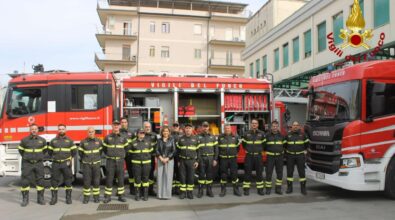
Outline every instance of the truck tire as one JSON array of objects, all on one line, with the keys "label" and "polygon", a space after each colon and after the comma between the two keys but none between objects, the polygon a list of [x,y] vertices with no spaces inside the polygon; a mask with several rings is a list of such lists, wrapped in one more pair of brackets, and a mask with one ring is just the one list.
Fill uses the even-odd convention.
[{"label": "truck tire", "polygon": [[393,157],[390,162],[387,168],[386,176],[385,181],[385,195],[391,199],[395,199],[395,157]]}]

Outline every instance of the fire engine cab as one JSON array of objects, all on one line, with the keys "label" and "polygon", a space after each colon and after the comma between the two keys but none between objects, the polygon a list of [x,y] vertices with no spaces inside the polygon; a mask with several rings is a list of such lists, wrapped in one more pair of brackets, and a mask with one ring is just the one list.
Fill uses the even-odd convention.
[{"label": "fire engine cab", "polygon": [[[207,75],[177,75],[177,76],[154,74],[143,75],[126,73],[85,72],[81,73],[58,72],[54,73],[42,73],[15,75],[10,81],[7,88],[3,92],[1,103],[0,128],[0,176],[9,175],[19,176],[20,172],[21,159],[17,150],[18,145],[21,139],[29,134],[29,125],[33,123],[38,124],[40,133],[48,141],[56,136],[58,124],[62,123],[67,125],[67,135],[77,143],[86,137],[86,130],[88,126],[93,126],[96,130],[97,135],[102,138],[111,132],[111,123],[114,118],[128,117],[130,131],[142,127],[144,120],[152,123],[153,130],[158,133],[162,125],[170,125],[174,122],[185,123],[192,123],[197,127],[204,121],[209,121],[212,134],[218,135],[223,129],[224,123],[230,123],[235,133],[242,135],[249,127],[249,123],[252,118],[257,118],[260,122],[260,127],[269,122],[275,117],[278,121],[282,121],[285,105],[278,103],[275,111],[271,110],[275,108],[272,98],[272,85],[267,79],[252,79]],[[78,159],[74,160],[74,172],[79,170]],[[240,164],[244,161],[244,156],[242,152],[239,157]],[[46,169],[46,178],[50,177],[49,165]]]},{"label": "fire engine cab", "polygon": [[311,179],[346,189],[358,191],[384,191],[390,198],[395,198],[395,61],[375,61],[358,64],[350,67],[319,75],[312,78],[309,85],[309,98],[307,119],[305,130],[310,138],[310,145],[307,155],[307,176]]}]

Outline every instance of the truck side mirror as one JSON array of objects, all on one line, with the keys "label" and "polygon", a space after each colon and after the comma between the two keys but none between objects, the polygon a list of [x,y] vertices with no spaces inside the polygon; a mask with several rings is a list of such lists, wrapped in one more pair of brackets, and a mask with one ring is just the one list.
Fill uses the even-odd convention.
[{"label": "truck side mirror", "polygon": [[375,120],[372,119],[374,118],[370,116],[365,119],[365,123],[371,123]]}]

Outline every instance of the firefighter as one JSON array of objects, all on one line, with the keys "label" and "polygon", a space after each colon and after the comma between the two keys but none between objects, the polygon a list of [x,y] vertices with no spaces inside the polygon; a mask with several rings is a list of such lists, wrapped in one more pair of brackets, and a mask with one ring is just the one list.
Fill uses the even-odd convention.
[{"label": "firefighter", "polygon": [[206,194],[210,197],[214,197],[212,190],[213,176],[213,172],[214,174],[213,167],[217,166],[218,154],[218,145],[217,138],[209,133],[209,123],[206,121],[202,123],[202,133],[198,137],[199,145],[198,149],[199,159],[200,157],[199,163],[199,168],[198,193],[197,197],[200,198],[203,196],[203,187],[206,186]]},{"label": "firefighter", "polygon": [[22,201],[21,206],[24,207],[28,205],[29,201],[29,196],[30,184],[34,182],[36,183],[37,197],[37,202],[41,205],[45,205],[44,198],[44,168],[43,161],[47,148],[46,140],[38,135],[38,126],[35,124],[30,124],[30,135],[22,139],[18,148],[20,154],[22,158],[22,176],[21,185]]},{"label": "firefighter", "polygon": [[238,178],[237,173],[238,169],[237,160],[237,156],[239,151],[240,141],[238,136],[232,134],[232,129],[230,124],[226,124],[224,128],[225,128],[225,132],[218,137],[219,157],[220,170],[221,178],[221,188],[220,197],[224,197],[226,194],[226,186],[228,174],[228,169],[230,170],[230,174],[233,186],[233,193],[237,196],[241,196],[238,185]]},{"label": "firefighter", "polygon": [[270,195],[272,186],[272,178],[273,170],[275,167],[276,173],[275,193],[281,195],[282,193],[282,188],[283,166],[283,162],[284,146],[286,143],[286,139],[280,134],[279,129],[279,124],[277,121],[273,121],[271,126],[271,130],[266,136],[266,143],[265,150],[267,155],[266,174],[266,194]]},{"label": "firefighter", "polygon": [[52,167],[51,190],[52,197],[49,205],[54,205],[57,203],[58,191],[58,185],[59,187],[61,177],[63,177],[66,193],[66,204],[71,204],[72,202],[71,198],[72,190],[72,182],[73,176],[71,166],[72,158],[76,156],[77,152],[77,146],[75,145],[73,140],[66,136],[66,125],[62,124],[58,124],[58,134],[55,138],[51,140],[48,149],[49,155],[53,158]]},{"label": "firefighter", "polygon": [[[179,195],[180,191],[180,186],[179,173],[179,169],[178,165],[179,159],[177,155],[177,153],[174,158],[174,162],[173,181],[173,187],[172,194]],[[180,127],[178,122],[174,122],[172,127],[172,131],[171,134],[175,141],[176,144],[182,135],[182,132],[180,131]]]},{"label": "firefighter", "polygon": [[100,172],[101,160],[102,146],[103,144],[101,139],[95,137],[95,130],[93,127],[89,127],[87,131],[89,136],[80,142],[79,152],[80,160],[82,164],[83,178],[83,193],[84,197],[83,200],[83,204],[88,204],[91,194],[93,194],[94,202],[99,204],[100,200],[99,198],[100,194]]},{"label": "firefighter", "polygon": [[245,172],[243,186],[244,191],[244,195],[249,196],[249,190],[251,186],[252,174],[252,170],[255,169],[256,173],[256,185],[257,191],[259,195],[264,195],[263,169],[263,163],[262,159],[263,147],[264,142],[266,141],[264,132],[258,129],[259,123],[257,119],[251,119],[251,130],[244,135],[242,140],[243,146],[246,152],[245,162],[244,167],[245,165]]},{"label": "firefighter", "polygon": [[[153,148],[150,143],[145,137],[145,129],[138,129],[137,139],[131,143],[130,148],[128,152],[131,156],[131,163],[133,163],[133,175],[135,179],[134,187],[136,188],[135,200],[138,201],[140,200],[140,196],[141,190],[143,193],[143,200],[146,201],[148,200],[149,176],[151,168],[151,159],[153,152]],[[143,190],[140,189],[143,188]]]},{"label": "firefighter", "polygon": [[180,137],[177,145],[179,158],[179,164],[180,184],[181,182],[180,189],[180,199],[184,199],[186,195],[188,199],[193,199],[194,179],[195,170],[198,166],[198,156],[197,152],[199,144],[198,137],[193,135],[193,128],[191,124],[185,124],[185,136]]},{"label": "firefighter", "polygon": [[[125,161],[128,173],[128,178],[130,194],[133,195],[135,194],[134,182],[132,165],[131,160],[131,155],[129,154],[127,154],[125,158]],[[120,131],[121,135],[123,135],[128,139],[129,143],[130,143],[136,139],[136,138],[135,134],[129,131],[128,128],[128,121],[126,117],[122,117],[120,121],[121,125]]]},{"label": "firefighter", "polygon": [[[157,139],[157,135],[154,131],[153,133],[152,130],[151,123],[147,121],[145,122],[144,123],[145,139],[150,143],[152,148],[153,148],[153,152],[156,152]],[[152,196],[156,196],[156,194],[154,190],[154,181],[155,161],[156,159],[154,154],[152,154],[151,161],[151,168],[149,178],[149,195]]]},{"label": "firefighter", "polygon": [[289,133],[287,137],[286,155],[287,163],[287,189],[286,193],[289,194],[293,192],[293,182],[294,180],[293,175],[295,164],[297,167],[301,188],[301,192],[303,195],[307,195],[306,188],[305,165],[305,150],[308,148],[309,140],[307,136],[301,132],[299,122],[294,121],[292,125],[292,129]]},{"label": "firefighter", "polygon": [[108,203],[111,201],[111,197],[113,188],[113,183],[115,177],[117,180],[117,192],[118,200],[122,202],[126,202],[126,199],[124,197],[124,161],[128,147],[129,143],[127,138],[120,133],[120,123],[118,120],[114,120],[112,124],[112,133],[106,136],[103,143],[103,150],[106,156],[106,183],[104,199],[103,203]]}]

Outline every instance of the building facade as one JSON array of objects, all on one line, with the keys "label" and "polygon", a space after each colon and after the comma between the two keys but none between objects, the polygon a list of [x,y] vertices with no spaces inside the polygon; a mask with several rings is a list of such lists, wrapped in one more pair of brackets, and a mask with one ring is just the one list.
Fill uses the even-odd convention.
[{"label": "building facade", "polygon": [[358,0],[360,11],[365,22],[364,27],[359,29],[359,34],[370,29],[373,36],[364,38],[362,43],[366,43],[367,47],[361,46],[356,47],[348,46],[343,49],[344,41],[340,36],[342,28],[351,32],[347,21],[352,11],[354,0],[311,0],[280,23],[264,33],[261,37],[257,38],[250,37],[250,25],[251,19],[247,25],[247,45],[242,55],[246,65],[245,76],[255,77],[271,73],[274,79],[275,87],[291,89],[306,88],[309,79],[313,76],[329,70],[343,67],[345,63],[349,64],[378,59],[395,59],[395,17],[393,13],[395,9],[395,1],[387,0]]},{"label": "building facade", "polygon": [[244,64],[241,59],[241,54],[245,46],[245,28],[248,18],[245,4],[195,0],[108,0],[99,4],[97,9],[103,29],[96,35],[98,42],[102,48],[101,52],[95,54],[95,62],[102,71],[123,71],[135,73],[198,73],[240,75],[244,75]]}]

